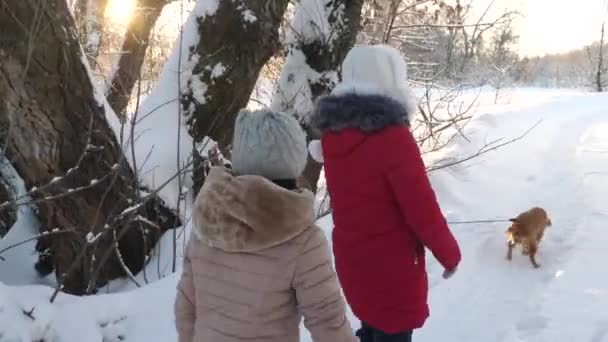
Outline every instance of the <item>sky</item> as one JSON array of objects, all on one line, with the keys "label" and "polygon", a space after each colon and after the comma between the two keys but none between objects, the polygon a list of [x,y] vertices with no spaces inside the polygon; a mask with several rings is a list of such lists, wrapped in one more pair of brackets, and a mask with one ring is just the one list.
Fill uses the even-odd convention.
[{"label": "sky", "polygon": [[[555,53],[560,53],[583,47],[599,39],[602,20],[607,19],[608,0],[469,0],[473,2],[478,16],[491,1],[495,2],[487,17],[496,16],[506,9],[517,10],[523,15],[517,20],[516,27],[520,36],[519,47],[519,53],[523,56],[534,56]],[[127,21],[136,0],[110,0],[106,14],[118,21]],[[191,3],[184,1],[190,8]]]},{"label": "sky", "polygon": [[[516,28],[520,36],[519,47],[519,53],[523,56],[533,56],[556,53],[561,53],[580,48],[599,40],[602,22],[607,16],[607,0],[579,0],[575,1],[567,0],[495,0],[493,14],[495,15],[507,8],[517,10],[523,15],[516,23]],[[481,8],[492,0],[475,0],[474,4]]]}]

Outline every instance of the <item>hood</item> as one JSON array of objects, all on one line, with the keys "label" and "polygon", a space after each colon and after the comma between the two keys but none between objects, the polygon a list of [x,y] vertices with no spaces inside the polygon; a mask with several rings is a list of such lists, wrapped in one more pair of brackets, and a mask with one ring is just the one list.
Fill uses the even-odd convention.
[{"label": "hood", "polygon": [[408,85],[407,78],[407,64],[399,50],[387,45],[361,45],[351,49],[343,61],[341,70],[342,80],[331,93],[335,95],[342,95],[348,93],[383,95],[391,98],[404,106],[409,115],[409,121],[414,122],[417,104],[416,97]]},{"label": "hood", "polygon": [[222,168],[212,168],[195,202],[193,210],[193,232],[200,241],[212,247],[218,248],[228,252],[253,252],[272,247],[285,242],[296,236],[314,224],[314,196],[310,191],[306,190],[291,191],[281,187],[260,176],[236,176]]},{"label": "hood", "polygon": [[389,97],[381,95],[369,94],[346,93],[338,95],[331,95],[320,99],[311,118],[311,124],[323,133],[330,132],[334,134],[324,134],[321,141],[323,155],[340,156],[348,155],[367,139],[367,135],[381,130],[390,126],[409,126],[408,111],[401,103]]},{"label": "hood", "polygon": [[338,132],[348,128],[357,129],[366,133],[372,133],[383,129],[390,126],[400,125],[409,126],[408,112],[404,106],[392,98],[380,95],[366,94],[347,93],[340,95],[331,95],[320,99],[317,104],[315,111],[312,115],[311,122],[315,127],[323,132],[327,131]]}]

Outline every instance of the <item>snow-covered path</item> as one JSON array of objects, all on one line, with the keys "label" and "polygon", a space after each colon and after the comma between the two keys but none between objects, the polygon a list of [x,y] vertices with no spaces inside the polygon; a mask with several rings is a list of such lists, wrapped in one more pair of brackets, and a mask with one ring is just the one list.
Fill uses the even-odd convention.
[{"label": "snow-covered path", "polygon": [[[542,119],[536,129],[523,139],[462,165],[433,173],[432,182],[448,221],[461,221],[509,218],[533,206],[543,206],[554,221],[546,234],[537,258],[542,267],[536,270],[518,250],[511,262],[506,261],[505,223],[451,226],[463,251],[463,262],[455,277],[446,281],[441,278],[441,269],[429,253],[428,257],[431,315],[425,327],[414,333],[415,342],[608,342],[608,187],[608,96],[568,91],[521,89],[515,91],[511,105],[482,105],[475,119],[467,128],[469,140],[454,141],[449,152],[451,156],[470,155],[486,142],[501,138],[509,139],[518,136]],[[44,338],[51,341],[55,335],[62,342],[91,342],[123,340],[133,342],[176,341],[172,307],[178,275],[174,274],[140,289],[127,286],[119,293],[82,298],[59,296],[59,302],[52,306],[47,302],[53,289],[43,286],[3,286],[46,282],[36,278],[31,269],[33,243],[6,254],[7,262],[0,262],[0,341],[28,341]],[[0,248],[34,233],[35,222],[23,220],[21,228],[16,227],[0,244]],[[318,222],[329,235],[331,231],[331,219],[327,217]],[[38,319],[33,321],[21,312],[34,308]],[[303,342],[310,342],[309,333],[302,328]],[[355,329],[360,323],[350,314]]]},{"label": "snow-covered path", "polygon": [[484,158],[481,164],[456,175],[437,175],[439,197],[445,192],[450,199],[441,202],[450,220],[461,220],[513,216],[523,210],[536,205],[546,208],[553,222],[540,248],[539,261],[542,267],[539,271],[532,268],[527,258],[516,252],[512,262],[506,262],[506,244],[503,233],[507,224],[485,224],[452,226],[462,247],[464,260],[457,276],[449,281],[438,281],[436,276],[432,277],[431,302],[431,317],[425,327],[416,333],[416,341],[573,341],[608,342],[608,270],[605,264],[608,260],[608,209],[601,209],[608,192],[608,102],[606,96],[579,95],[559,97],[552,102],[517,112],[479,118],[489,136],[515,135],[542,118],[542,123],[525,139]]}]

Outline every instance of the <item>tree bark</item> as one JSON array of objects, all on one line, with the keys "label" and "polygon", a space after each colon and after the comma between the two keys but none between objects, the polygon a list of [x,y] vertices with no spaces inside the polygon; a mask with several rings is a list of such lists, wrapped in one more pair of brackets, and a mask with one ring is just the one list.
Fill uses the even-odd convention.
[{"label": "tree bark", "polygon": [[200,142],[207,136],[219,143],[222,148],[231,144],[234,123],[239,110],[246,106],[261,69],[280,47],[278,30],[289,0],[262,1],[248,0],[241,1],[220,1],[217,11],[214,15],[199,19],[199,33],[202,38],[199,44],[190,51],[191,55],[190,61],[198,60],[193,68],[192,77],[188,82],[188,88],[182,99],[182,103],[191,134],[196,142]]},{"label": "tree bark", "polygon": [[[188,64],[193,65],[191,77],[186,81],[187,85],[181,99],[182,106],[188,127],[195,144],[199,144],[207,137],[216,141],[225,154],[229,149],[232,139],[235,120],[238,113],[248,102],[262,68],[280,48],[279,31],[289,0],[242,0],[238,1],[220,1],[216,13],[198,18],[198,29],[201,39],[197,46],[192,47]],[[194,182],[199,185],[204,177],[203,163],[199,162],[194,165]],[[202,156],[197,157],[198,151],[194,148],[195,160],[204,160]]]},{"label": "tree bark", "polygon": [[[346,55],[355,43],[357,35],[361,28],[361,17],[363,0],[303,0],[301,1],[318,2],[316,6],[303,6],[296,9],[296,17],[301,16],[295,22],[315,26],[311,29],[293,25],[295,41],[288,48],[288,55],[285,67],[282,72],[280,86],[291,90],[279,89],[273,100],[273,108],[289,113],[300,118],[304,127],[307,131],[309,139],[319,139],[319,133],[312,130],[306,122],[306,113],[310,112],[314,102],[318,97],[330,93],[337,82],[340,67]],[[322,166],[309,156],[307,166],[300,180],[301,185],[316,192]],[[292,74],[297,71],[289,68],[291,58],[298,59],[298,53],[304,56],[308,67],[314,71],[315,77],[306,77],[305,81],[300,83],[296,82],[297,76]],[[320,8],[325,9],[328,18],[305,18],[310,16],[308,8]],[[302,108],[296,108],[293,100],[300,92],[310,97]],[[330,27],[324,32],[320,33],[315,27],[322,27],[326,25],[316,23],[320,20],[326,20]],[[310,35],[302,34],[306,32],[314,32],[319,34]]]},{"label": "tree bark", "polygon": [[43,231],[60,230],[67,233],[50,235],[39,243],[39,250],[48,248],[50,255],[41,258],[38,269],[50,271],[54,268],[64,291],[75,294],[90,292],[98,285],[127,274],[120,259],[120,255],[131,273],[135,273],[142,269],[147,255],[163,232],[180,224],[178,218],[154,193],[142,197],[137,179],[122,154],[121,147],[107,121],[103,106],[96,100],[94,87],[86,69],[75,25],[65,0],[20,0],[0,3],[0,29],[5,40],[0,51],[0,137],[7,142],[7,156],[13,164],[38,204]]},{"label": "tree bark", "polygon": [[139,0],[136,10],[128,26],[123,43],[117,69],[112,77],[111,86],[107,98],[109,103],[120,120],[124,120],[126,112],[134,85],[138,81],[148,46],[150,35],[167,1],[165,0]]}]

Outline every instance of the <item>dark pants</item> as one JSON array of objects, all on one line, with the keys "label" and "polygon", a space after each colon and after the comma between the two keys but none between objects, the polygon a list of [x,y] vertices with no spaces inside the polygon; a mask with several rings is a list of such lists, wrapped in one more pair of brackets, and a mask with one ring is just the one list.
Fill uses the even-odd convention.
[{"label": "dark pants", "polygon": [[405,331],[394,334],[388,334],[378,329],[376,329],[362,322],[362,327],[357,331],[357,335],[361,342],[412,342],[412,331]]}]

